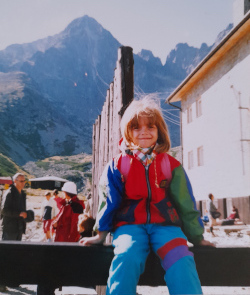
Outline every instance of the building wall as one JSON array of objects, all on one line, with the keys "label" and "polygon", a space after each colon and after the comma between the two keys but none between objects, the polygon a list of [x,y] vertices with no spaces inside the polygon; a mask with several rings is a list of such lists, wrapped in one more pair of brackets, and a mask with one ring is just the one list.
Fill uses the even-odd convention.
[{"label": "building wall", "polygon": [[[249,36],[237,44],[230,52],[226,52],[223,58],[209,74],[202,78],[199,84],[191,93],[187,93],[182,103],[183,163],[185,169],[191,181],[196,199],[199,200],[206,200],[209,193],[213,193],[216,198],[226,198],[245,197],[250,195],[250,125],[250,100],[249,96],[250,92],[250,85],[249,81],[250,73],[250,43]],[[203,147],[204,162],[203,166],[198,166],[197,159],[197,147]],[[202,109],[202,115],[196,119],[196,99],[201,97]],[[188,152],[193,151],[194,165],[193,169],[188,169]],[[188,107],[192,106],[192,113],[193,121],[188,124],[187,119]],[[241,106],[249,109],[239,109],[240,99],[241,101]]]}]

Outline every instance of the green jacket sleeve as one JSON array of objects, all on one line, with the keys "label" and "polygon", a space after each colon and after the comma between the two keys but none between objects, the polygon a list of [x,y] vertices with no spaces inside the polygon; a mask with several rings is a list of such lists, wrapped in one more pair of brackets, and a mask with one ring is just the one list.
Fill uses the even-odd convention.
[{"label": "green jacket sleeve", "polygon": [[203,238],[204,228],[202,221],[200,217],[200,213],[197,209],[195,199],[193,195],[192,188],[189,180],[182,166],[181,165],[177,167],[172,171],[172,179],[170,185],[170,194],[175,204],[177,211],[182,222],[182,229],[184,233],[187,237],[189,242],[194,244],[198,244]]}]

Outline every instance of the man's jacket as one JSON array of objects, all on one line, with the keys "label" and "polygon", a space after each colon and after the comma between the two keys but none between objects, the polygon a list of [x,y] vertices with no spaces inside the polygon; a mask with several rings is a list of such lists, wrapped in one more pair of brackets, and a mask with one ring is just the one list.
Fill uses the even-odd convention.
[{"label": "man's jacket", "polygon": [[3,206],[1,214],[3,218],[3,231],[5,231],[9,233],[25,233],[26,227],[26,222],[24,218],[19,216],[21,212],[26,212],[26,193],[22,190],[21,195],[15,186],[16,185],[11,185],[9,189],[6,192],[5,197],[4,197],[2,206]]}]

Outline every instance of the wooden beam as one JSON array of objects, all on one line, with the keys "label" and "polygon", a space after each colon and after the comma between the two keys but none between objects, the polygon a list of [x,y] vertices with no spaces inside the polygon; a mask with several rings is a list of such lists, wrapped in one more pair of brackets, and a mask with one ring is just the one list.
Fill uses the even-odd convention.
[{"label": "wooden beam", "polygon": [[[6,285],[21,284],[49,284],[57,286],[79,286],[86,287],[100,285],[106,285],[110,264],[113,257],[113,246],[98,246],[84,247],[76,243],[40,243],[14,242],[0,241],[0,284]],[[249,274],[250,264],[250,248],[218,248],[199,247],[190,249],[194,255],[200,279],[203,286],[250,286],[250,278]],[[159,258],[153,253],[150,253],[146,265],[145,273],[140,278],[139,285],[158,286],[165,285],[163,278],[164,272],[161,266]]]}]

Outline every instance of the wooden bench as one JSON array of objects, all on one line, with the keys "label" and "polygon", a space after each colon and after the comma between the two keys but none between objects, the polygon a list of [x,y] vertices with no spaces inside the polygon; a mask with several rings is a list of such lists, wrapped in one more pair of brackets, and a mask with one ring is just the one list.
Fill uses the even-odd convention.
[{"label": "wooden bench", "polygon": [[[246,225],[242,224],[244,225],[229,225],[227,226],[223,225],[219,225],[213,226],[213,230],[215,231],[219,230],[224,231],[228,236],[231,233],[238,232],[236,233],[245,232],[247,235],[250,230],[250,227]],[[210,232],[210,229],[207,225],[205,228],[206,232]]]},{"label": "wooden bench", "polygon": [[[84,247],[76,243],[42,243],[20,242],[14,242],[0,241],[0,284],[7,285],[32,284],[48,284],[60,286],[69,286],[92,287],[99,285],[106,285],[110,263],[113,257],[113,250],[112,246],[96,246]],[[250,278],[249,274],[250,264],[250,248],[221,248],[199,247],[191,247],[190,249],[194,254],[195,259],[202,286],[250,286]],[[163,278],[164,273],[158,257],[151,252],[146,263],[146,268],[139,281],[139,285],[156,286],[166,285]]]}]

